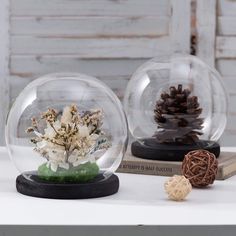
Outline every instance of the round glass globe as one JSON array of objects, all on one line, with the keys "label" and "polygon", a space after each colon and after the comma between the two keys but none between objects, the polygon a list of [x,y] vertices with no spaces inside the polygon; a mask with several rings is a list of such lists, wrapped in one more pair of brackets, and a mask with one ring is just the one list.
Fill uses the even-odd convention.
[{"label": "round glass globe", "polygon": [[184,144],[196,141],[200,139],[205,140],[218,141],[225,128],[227,119],[227,95],[222,83],[222,79],[218,72],[196,57],[188,55],[178,55],[174,55],[151,59],[136,70],[128,84],[124,99],[124,106],[128,121],[130,131],[134,138],[142,143],[145,138],[155,137],[159,143],[180,143]]},{"label": "round glass globe", "polygon": [[127,147],[127,123],[126,118],[119,100],[112,90],[99,80],[82,74],[69,74],[59,73],[57,74],[49,74],[33,81],[23,90],[17,98],[12,107],[8,117],[6,129],[6,144],[10,155],[18,170],[27,178],[32,180],[35,176],[47,181],[60,182],[86,182],[98,179],[102,179],[110,177],[120,164]]}]

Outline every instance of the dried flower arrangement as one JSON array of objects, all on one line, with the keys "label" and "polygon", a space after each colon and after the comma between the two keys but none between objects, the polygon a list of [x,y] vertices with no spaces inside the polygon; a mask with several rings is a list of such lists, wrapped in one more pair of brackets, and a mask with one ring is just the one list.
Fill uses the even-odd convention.
[{"label": "dried flower arrangement", "polygon": [[[28,133],[34,133],[35,137],[31,138],[31,141],[35,146],[34,150],[41,154],[46,160],[46,163],[38,167],[38,176],[43,179],[48,181],[65,182],[85,182],[93,179],[99,174],[99,168],[96,163],[95,155],[98,150],[107,150],[111,145],[109,139],[101,129],[103,116],[103,112],[100,110],[92,110],[81,112],[79,112],[76,105],[72,104],[72,105],[65,107],[62,113],[50,108],[45,112],[42,113],[40,119],[32,118],[32,126],[25,131]],[[44,120],[44,127],[43,129],[39,126]]]},{"label": "dried flower arrangement", "polygon": [[159,131],[155,133],[156,140],[160,143],[166,143],[189,144],[193,144],[199,140],[199,135],[202,135],[202,129],[203,119],[198,117],[202,114],[202,109],[199,104],[197,96],[191,96],[191,90],[187,88],[183,89],[181,83],[177,87],[173,86],[169,87],[169,92],[162,92],[160,100],[156,101],[156,106],[154,110],[154,119],[158,126]]}]

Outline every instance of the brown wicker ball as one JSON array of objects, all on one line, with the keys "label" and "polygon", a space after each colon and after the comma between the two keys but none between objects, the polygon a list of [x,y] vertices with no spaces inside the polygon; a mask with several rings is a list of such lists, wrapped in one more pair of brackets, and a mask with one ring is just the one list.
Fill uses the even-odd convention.
[{"label": "brown wicker ball", "polygon": [[214,184],[213,183],[216,177],[218,169],[218,162],[214,154],[209,152],[205,150],[194,150],[185,155],[185,157],[182,164],[182,171],[183,175],[187,178],[194,187],[205,187],[210,184]]}]

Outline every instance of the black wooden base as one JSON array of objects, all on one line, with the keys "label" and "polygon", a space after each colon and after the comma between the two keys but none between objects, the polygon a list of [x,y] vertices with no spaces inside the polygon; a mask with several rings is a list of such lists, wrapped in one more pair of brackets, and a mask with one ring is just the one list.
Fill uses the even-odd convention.
[{"label": "black wooden base", "polygon": [[183,160],[185,155],[190,151],[194,150],[201,149],[207,150],[215,154],[216,157],[218,157],[220,153],[220,147],[218,143],[217,142],[201,140],[197,142],[194,144],[188,145],[166,144],[161,144],[156,142],[155,139],[151,138],[149,139],[144,139],[143,138],[142,143],[137,141],[132,143],[131,147],[131,151],[134,156],[146,159],[156,160],[171,161],[181,161]]},{"label": "black wooden base", "polygon": [[43,198],[62,199],[80,199],[95,198],[102,197],[114,194],[118,191],[119,187],[119,181],[118,177],[114,174],[107,179],[101,177],[102,175],[93,182],[85,183],[53,183],[40,180],[37,175],[27,174],[19,175],[16,180],[16,187],[18,192],[22,194],[30,196]]}]

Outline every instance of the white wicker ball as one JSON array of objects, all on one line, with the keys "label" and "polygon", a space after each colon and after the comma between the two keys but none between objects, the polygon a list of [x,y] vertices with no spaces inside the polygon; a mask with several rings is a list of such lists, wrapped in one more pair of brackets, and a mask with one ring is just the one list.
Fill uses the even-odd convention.
[{"label": "white wicker ball", "polygon": [[192,188],[192,187],[188,179],[183,176],[178,175],[174,175],[174,176],[170,178],[165,182],[164,187],[169,199],[176,201],[181,201],[185,199],[187,195],[191,192]]}]

